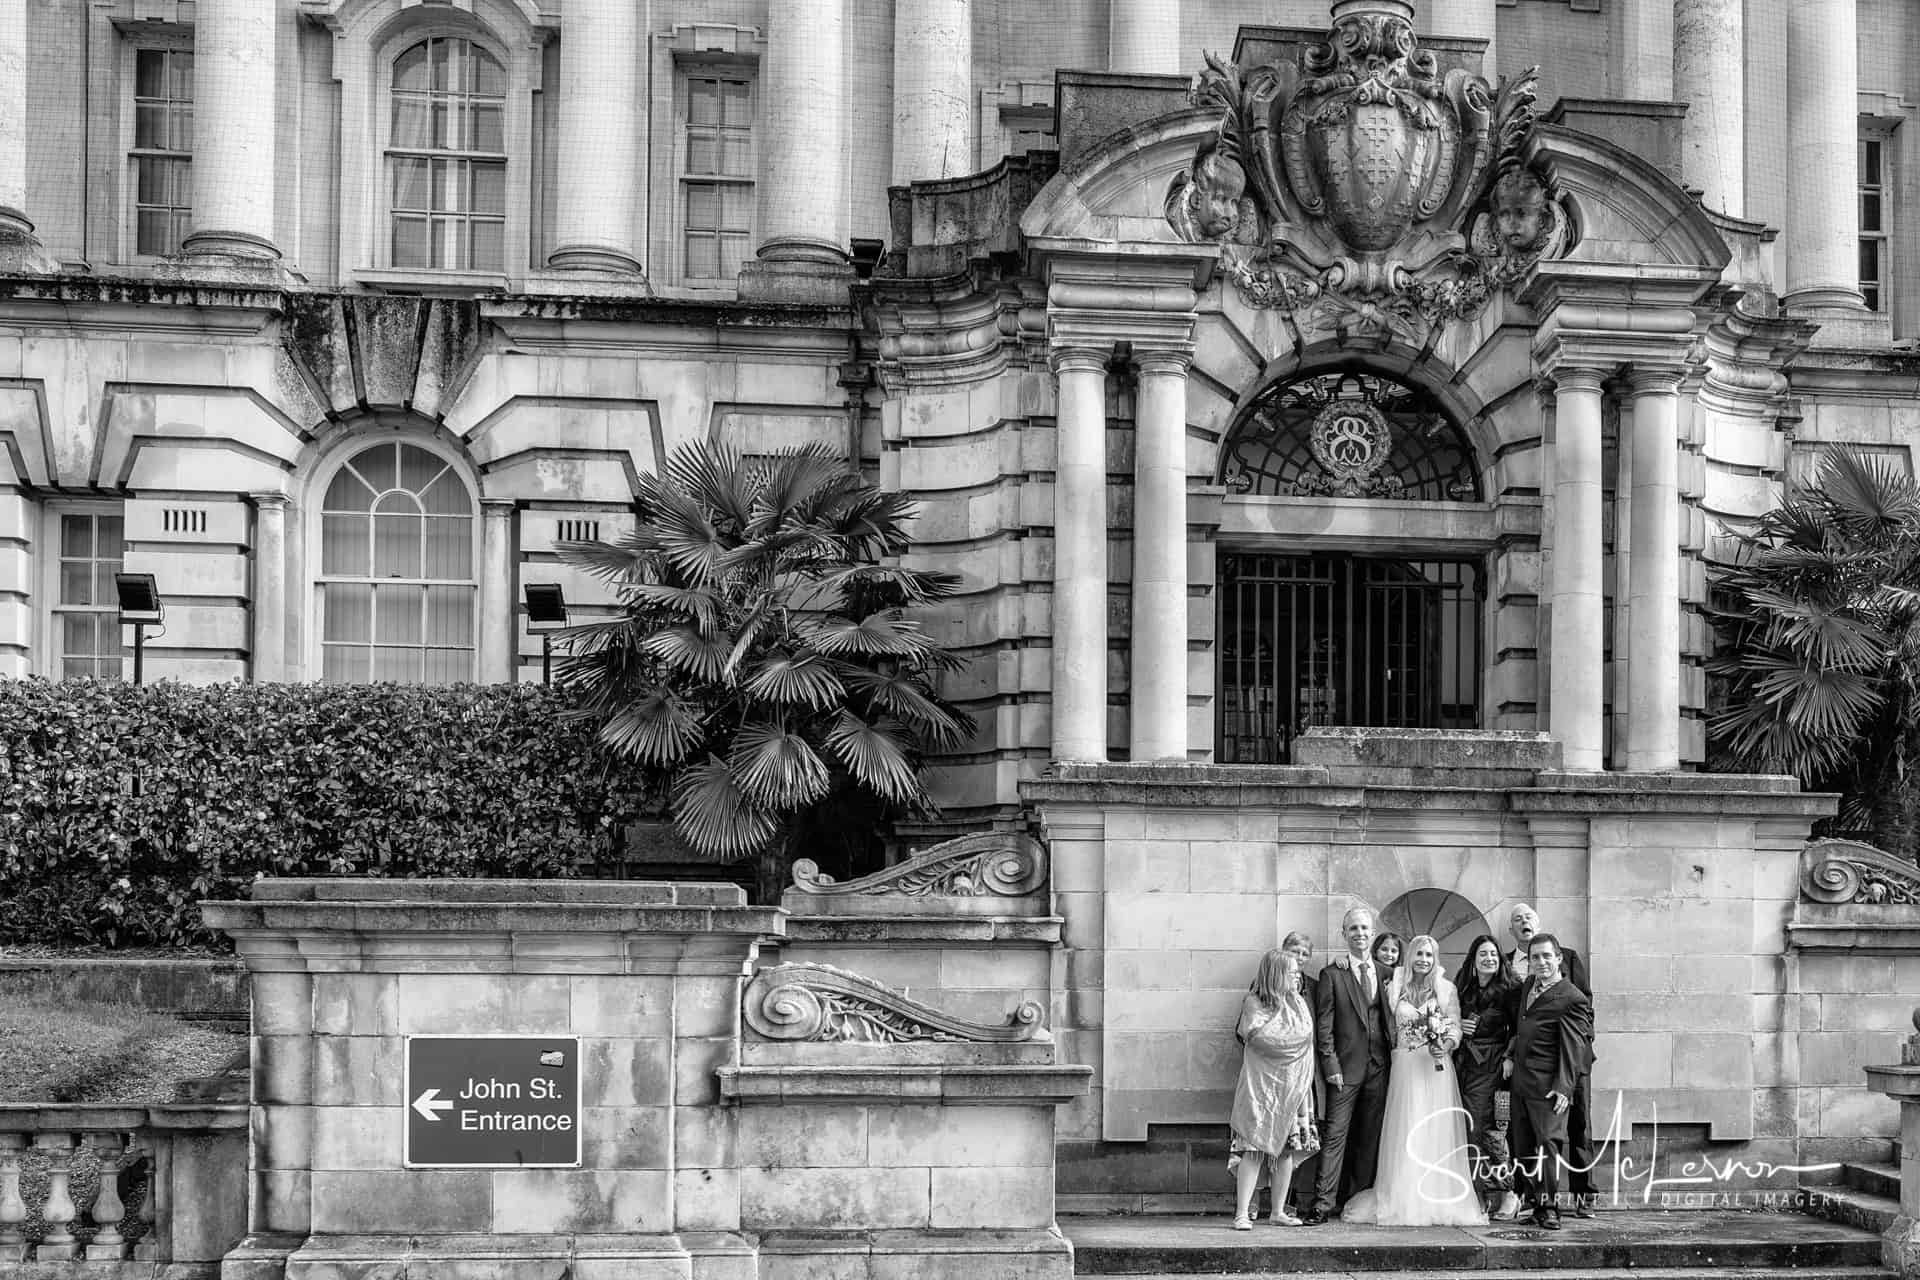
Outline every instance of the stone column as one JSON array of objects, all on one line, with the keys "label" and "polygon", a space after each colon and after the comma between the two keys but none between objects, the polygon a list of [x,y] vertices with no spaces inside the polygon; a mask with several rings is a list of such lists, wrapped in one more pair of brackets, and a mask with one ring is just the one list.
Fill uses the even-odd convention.
[{"label": "stone column", "polygon": [[1052,658],[1052,755],[1058,761],[1104,761],[1107,757],[1107,608],[1108,576],[1105,436],[1106,352],[1087,348],[1063,348],[1054,350],[1051,361],[1059,382],[1056,437],[1055,526]]},{"label": "stone column", "polygon": [[1633,771],[1673,771],[1680,766],[1680,549],[1677,419],[1679,368],[1636,368],[1631,375],[1633,400],[1631,462],[1627,664],[1628,677],[1626,766]]},{"label": "stone column", "polygon": [[1496,79],[1495,40],[1496,0],[1430,0],[1420,6],[1421,16],[1417,28],[1420,34],[1447,37],[1470,37],[1487,40],[1487,46],[1482,63],[1482,73],[1490,80]]},{"label": "stone column", "polygon": [[846,140],[846,108],[843,70],[844,0],[769,0],[767,55],[762,70],[760,119],[766,121],[757,199],[758,260],[742,269],[741,295],[761,300],[821,301],[836,295],[841,302],[851,273],[846,250],[844,183]]},{"label": "stone column", "polygon": [[1785,302],[1793,309],[1832,307],[1865,309],[1858,287],[1858,136],[1856,16],[1854,0],[1789,0],[1787,7],[1788,148],[1791,172],[1787,187]]},{"label": "stone column", "polygon": [[192,228],[182,244],[185,256],[275,260],[281,255],[274,242],[275,136],[277,117],[275,19],[281,7],[256,0],[200,0],[195,13],[195,109]]},{"label": "stone column", "polygon": [[1681,127],[1681,167],[1685,184],[1702,189],[1705,207],[1739,217],[1744,209],[1744,29],[1743,0],[1673,0],[1673,98],[1689,106]]},{"label": "stone column", "polygon": [[1602,545],[1601,372],[1591,368],[1563,367],[1553,372],[1556,391],[1554,465],[1554,534],[1551,586],[1552,603],[1549,732],[1562,743],[1564,767],[1572,772],[1603,770],[1603,655],[1604,597]]},{"label": "stone column", "polygon": [[30,237],[33,227],[25,212],[27,204],[26,141],[27,92],[27,24],[25,3],[0,4],[0,237]]},{"label": "stone column", "polygon": [[1186,425],[1186,373],[1192,357],[1186,352],[1150,351],[1140,353],[1136,407],[1133,565],[1131,591],[1130,759],[1136,761],[1187,759],[1187,549],[1185,429]]},{"label": "stone column", "polygon": [[269,492],[250,495],[256,511],[252,555],[251,644],[253,681],[259,683],[285,680],[286,616],[286,591],[285,520],[288,498],[285,493]]},{"label": "stone column", "polygon": [[479,597],[478,667],[475,678],[478,683],[510,683],[515,680],[517,667],[516,637],[520,614],[517,607],[513,558],[513,525],[516,505],[512,500],[482,498],[482,558]]},{"label": "stone column", "polygon": [[1179,75],[1187,72],[1180,36],[1180,0],[1111,0],[1110,16],[1109,70],[1116,72]]},{"label": "stone column", "polygon": [[1620,54],[1622,75],[1620,96],[1634,100],[1666,102],[1674,99],[1674,0],[1626,0]]},{"label": "stone column", "polygon": [[634,227],[643,205],[640,154],[649,126],[640,80],[645,44],[643,5],[634,0],[569,0],[563,12],[560,46],[561,78],[558,115],[556,212],[551,267],[641,273],[643,263],[635,247]]},{"label": "stone column", "polygon": [[955,177],[973,169],[971,0],[895,0],[892,184],[900,186],[912,181]]}]

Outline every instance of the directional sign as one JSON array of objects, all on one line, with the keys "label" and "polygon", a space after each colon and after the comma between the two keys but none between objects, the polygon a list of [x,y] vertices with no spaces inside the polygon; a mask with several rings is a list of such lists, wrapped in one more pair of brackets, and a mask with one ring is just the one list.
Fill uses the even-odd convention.
[{"label": "directional sign", "polygon": [[404,1109],[406,1167],[576,1167],[580,1165],[580,1043],[578,1037],[518,1035],[485,1036],[413,1035],[406,1037]]}]

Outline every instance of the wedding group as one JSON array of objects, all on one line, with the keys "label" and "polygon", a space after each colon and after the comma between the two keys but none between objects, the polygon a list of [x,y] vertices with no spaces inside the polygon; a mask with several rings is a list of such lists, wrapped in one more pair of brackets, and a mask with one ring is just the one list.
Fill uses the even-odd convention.
[{"label": "wedding group", "polygon": [[[1510,913],[1511,949],[1484,933],[1472,942],[1454,978],[1445,976],[1436,939],[1379,933],[1371,910],[1356,906],[1342,920],[1346,952],[1311,976],[1312,939],[1296,932],[1263,957],[1235,1028],[1245,1050],[1231,1115],[1237,1230],[1252,1230],[1255,1196],[1264,1173],[1271,1179],[1271,1222],[1289,1226],[1317,1226],[1333,1219],[1386,1226],[1475,1225],[1524,1216],[1537,1227],[1558,1231],[1563,1189],[1576,1217],[1591,1218],[1595,1199],[1588,1108],[1594,1022],[1590,978],[1580,955],[1544,930],[1534,908],[1521,904]],[[1503,1136],[1496,1116],[1508,1115]]]}]

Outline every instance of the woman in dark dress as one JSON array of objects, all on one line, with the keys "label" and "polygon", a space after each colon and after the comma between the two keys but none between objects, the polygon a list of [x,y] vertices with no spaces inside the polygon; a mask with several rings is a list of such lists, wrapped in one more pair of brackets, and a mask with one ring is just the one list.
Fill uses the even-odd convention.
[{"label": "woman in dark dress", "polygon": [[1475,938],[1454,981],[1459,993],[1463,1038],[1453,1057],[1463,1105],[1469,1114],[1469,1141],[1473,1149],[1470,1167],[1491,1218],[1504,1206],[1503,1189],[1492,1172],[1486,1137],[1495,1120],[1495,1092],[1501,1087],[1500,1064],[1512,1030],[1517,986],[1506,971],[1498,944],[1489,934]]}]

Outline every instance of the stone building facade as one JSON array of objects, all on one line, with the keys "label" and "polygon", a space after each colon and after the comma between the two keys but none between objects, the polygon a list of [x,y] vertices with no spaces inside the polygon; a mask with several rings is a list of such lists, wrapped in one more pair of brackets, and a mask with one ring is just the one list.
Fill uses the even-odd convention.
[{"label": "stone building facade", "polygon": [[[1297,926],[1327,943],[1353,900],[1465,931],[1526,899],[1595,957],[1606,1034],[1598,1083],[1710,1141],[1788,1155],[1890,1133],[1891,1110],[1859,1089],[1858,1065],[1899,1025],[1891,994],[1920,982],[1920,953],[1812,927],[1802,840],[1825,803],[1769,780],[1703,781],[1708,562],[1828,444],[1862,444],[1906,467],[1920,424],[1920,70],[1920,14],[1897,0],[794,0],[12,0],[0,21],[0,675],[119,675],[127,662],[110,575],[151,571],[169,608],[146,671],[183,680],[538,679],[523,587],[559,582],[581,618],[609,603],[554,547],[630,528],[634,478],[683,441],[714,438],[750,453],[823,443],[920,498],[918,561],[960,574],[966,593],[934,626],[971,661],[948,691],[979,720],[978,736],[934,770],[952,830],[1044,825],[1064,943],[1052,1009],[1067,1060],[1095,1066],[1094,1089],[1069,1117],[1062,1189],[1096,1198],[1211,1194],[1181,1135],[1219,1121],[1232,1077],[1231,1013],[1256,952]],[[1333,102],[1353,128],[1336,138],[1315,112]],[[1158,1130],[1175,1154],[1138,1159]]]}]

